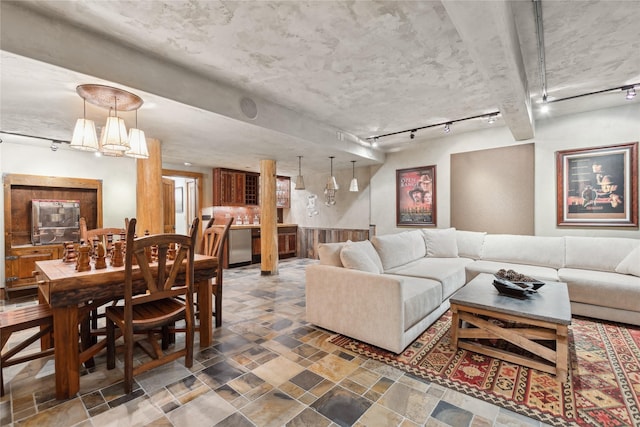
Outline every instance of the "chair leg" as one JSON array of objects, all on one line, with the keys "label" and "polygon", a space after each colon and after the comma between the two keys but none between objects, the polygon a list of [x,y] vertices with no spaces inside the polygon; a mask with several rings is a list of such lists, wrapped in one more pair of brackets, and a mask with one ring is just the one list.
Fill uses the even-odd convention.
[{"label": "chair leg", "polygon": [[132,389],[133,381],[133,346],[134,342],[132,334],[123,333],[125,341],[125,358],[124,381],[124,385],[125,393],[127,394],[131,393]]},{"label": "chair leg", "polygon": [[216,294],[215,292],[215,326],[217,327],[221,327],[222,323],[222,288],[219,284],[218,287]]},{"label": "chair leg", "polygon": [[111,369],[115,368],[115,324],[107,317],[106,324],[106,329],[107,351],[107,369]]}]

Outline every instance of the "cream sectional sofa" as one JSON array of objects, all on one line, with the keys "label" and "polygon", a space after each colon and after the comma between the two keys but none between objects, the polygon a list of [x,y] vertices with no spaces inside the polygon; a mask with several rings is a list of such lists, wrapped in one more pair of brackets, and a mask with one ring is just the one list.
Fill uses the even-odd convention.
[{"label": "cream sectional sofa", "polygon": [[306,295],[307,321],[316,325],[397,353],[402,351],[449,308],[449,297],[479,273],[494,273],[501,269],[511,269],[547,282],[567,282],[573,314],[640,325],[640,239],[622,238],[570,237],[552,237],[491,234],[450,229],[423,229],[372,237],[370,241],[323,244],[319,246],[320,263],[306,267]]}]

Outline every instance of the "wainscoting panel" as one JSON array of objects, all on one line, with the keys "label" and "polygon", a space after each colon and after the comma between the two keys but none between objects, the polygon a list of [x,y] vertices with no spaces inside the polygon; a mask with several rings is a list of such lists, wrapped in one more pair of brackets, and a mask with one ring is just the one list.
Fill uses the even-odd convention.
[{"label": "wainscoting panel", "polygon": [[321,243],[325,243],[344,242],[348,240],[354,241],[361,241],[369,239],[370,233],[370,229],[336,229],[314,228],[306,228],[298,227],[298,257],[318,259],[317,246]]}]

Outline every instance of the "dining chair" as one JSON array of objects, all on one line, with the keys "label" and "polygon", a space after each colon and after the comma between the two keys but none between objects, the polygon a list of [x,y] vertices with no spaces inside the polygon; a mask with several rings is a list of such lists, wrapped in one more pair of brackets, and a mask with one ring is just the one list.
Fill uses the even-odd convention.
[{"label": "dining chair", "polygon": [[[193,291],[194,285],[194,256],[199,221],[196,217],[191,226],[189,235],[173,234],[159,234],[135,238],[136,218],[131,218],[127,232],[124,278],[124,305],[110,306],[106,308],[107,331],[107,369],[114,369],[116,360],[116,327],[124,339],[124,386],[126,394],[132,391],[134,376],[151,369],[184,356],[186,368],[193,365],[194,319]],[[134,346],[134,335],[146,334],[153,350],[148,353],[154,359],[134,366],[133,352]],[[169,331],[176,321],[185,319],[185,346],[169,352],[170,335]],[[157,246],[158,260],[151,265],[147,258],[144,251]],[[167,255],[170,247],[177,247],[174,261],[168,261]],[[184,271],[184,279],[179,278],[178,274]],[[163,342],[158,346],[158,338]],[[133,264],[136,258],[137,266]]]},{"label": "dining chair", "polygon": [[[6,367],[22,363],[39,358],[48,356],[53,354],[54,348],[43,348],[38,352],[32,352],[22,356],[16,357],[20,352],[39,339],[52,332],[53,324],[53,318],[51,309],[48,304],[39,304],[30,306],[22,307],[0,313],[0,397],[4,395],[4,383],[2,371]],[[6,351],[2,351],[13,333],[27,330],[36,327],[41,327],[38,331],[30,335]]]},{"label": "dining chair", "polygon": [[[97,336],[101,336],[105,334],[104,328],[98,328],[99,319],[104,317],[104,311],[99,310],[99,308],[110,301],[95,300],[87,302],[81,311],[80,331],[82,347],[86,349],[96,344],[97,340]],[[93,246],[94,241],[102,242],[108,254],[111,249],[112,241],[109,237],[117,236],[118,239],[126,233],[129,220],[125,217],[125,228],[117,227],[105,227],[93,229],[87,229],[87,225],[86,218],[81,217],[79,221],[80,229],[80,240],[88,245]],[[93,359],[89,359],[84,365],[91,368],[94,364]]]},{"label": "dining chair", "polygon": [[217,257],[218,261],[218,265],[215,278],[212,278],[212,294],[215,300],[214,305],[215,326],[220,327],[222,323],[222,304],[224,252],[225,243],[227,242],[230,227],[233,221],[233,217],[226,219],[224,224],[216,225],[212,225],[203,232],[203,247],[205,255]]}]

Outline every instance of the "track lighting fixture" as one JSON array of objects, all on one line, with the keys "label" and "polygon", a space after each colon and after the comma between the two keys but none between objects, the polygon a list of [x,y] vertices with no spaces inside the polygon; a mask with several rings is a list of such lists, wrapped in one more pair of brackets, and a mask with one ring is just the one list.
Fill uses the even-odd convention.
[{"label": "track lighting fixture", "polygon": [[492,124],[496,122],[496,115],[494,114],[492,114],[488,116],[487,122],[488,124]]},{"label": "track lighting fixture", "polygon": [[449,133],[451,129],[450,127],[451,123],[447,123],[444,125],[444,129],[443,129],[445,133]]},{"label": "track lighting fixture", "polygon": [[623,88],[623,90],[626,89],[626,94],[625,98],[628,100],[632,100],[636,95],[636,92],[634,86],[631,86]]},{"label": "track lighting fixture", "polygon": [[[487,119],[487,117],[491,118],[495,121],[500,113],[499,111],[494,111],[488,113],[452,120],[445,122],[436,123],[415,128],[378,135],[373,136],[366,138],[370,143],[372,147],[378,146],[379,138],[390,136],[397,135],[408,132],[411,140],[415,138],[415,133],[420,130],[437,127],[445,126],[445,128],[450,130],[451,125],[454,123],[481,118],[482,119]],[[449,132],[446,129],[445,132]]]}]

